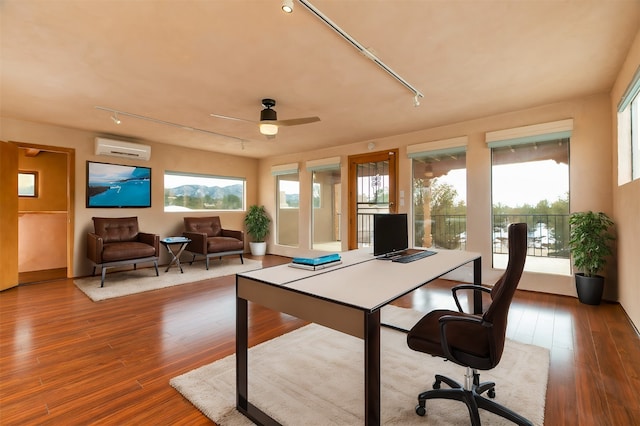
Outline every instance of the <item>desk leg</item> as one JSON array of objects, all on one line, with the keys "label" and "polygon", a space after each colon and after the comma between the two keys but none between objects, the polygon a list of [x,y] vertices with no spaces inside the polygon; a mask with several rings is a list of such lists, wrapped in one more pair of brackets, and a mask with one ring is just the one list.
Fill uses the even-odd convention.
[{"label": "desk leg", "polygon": [[380,310],[376,310],[375,312],[365,315],[364,361],[365,389],[365,425],[369,426],[381,424],[381,392],[380,388],[381,382],[380,359]]},{"label": "desk leg", "polygon": [[[481,274],[482,266],[480,257],[474,260],[474,285],[482,285],[482,279]],[[482,314],[483,310],[482,303],[482,293],[479,291],[474,291],[474,314]]]},{"label": "desk leg", "polygon": [[240,298],[236,295],[236,390],[236,404],[239,411],[246,413],[248,409],[248,376],[247,372],[248,368],[248,304],[247,300]]}]

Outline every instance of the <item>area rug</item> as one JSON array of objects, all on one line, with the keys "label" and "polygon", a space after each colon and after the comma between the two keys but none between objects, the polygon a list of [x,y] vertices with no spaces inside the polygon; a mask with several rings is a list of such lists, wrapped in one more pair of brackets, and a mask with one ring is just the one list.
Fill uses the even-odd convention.
[{"label": "area rug", "polygon": [[[350,425],[363,424],[364,413],[363,344],[361,340],[315,324],[311,324],[249,349],[249,400],[284,425]],[[468,411],[461,402],[446,400],[427,400],[427,416],[421,417],[415,413],[418,393],[431,388],[436,373],[447,375],[459,381],[463,380],[464,368],[450,362],[413,351],[407,347],[405,333],[383,327],[381,331],[381,375],[382,423],[386,425],[470,425]],[[508,340],[500,364],[494,370],[481,372],[482,381],[495,380],[497,384],[495,401],[514,410],[537,425],[544,423],[544,410],[549,363],[548,349]],[[172,379],[169,383],[210,419],[221,426],[252,425],[250,421],[235,409],[235,354]],[[400,326],[410,325],[422,315],[411,310],[389,306],[384,309],[387,319],[394,318]],[[513,425],[509,421],[481,410],[482,423],[490,425]]]},{"label": "area rug", "polygon": [[183,263],[183,273],[175,266],[171,267],[168,272],[164,272],[166,267],[159,267],[159,276],[156,277],[154,268],[133,269],[119,272],[107,273],[105,280],[104,287],[100,287],[101,278],[98,271],[96,276],[73,280],[76,286],[94,301],[98,301],[118,297],[209,279],[227,275],[234,275],[238,273],[259,269],[263,266],[261,261],[249,259],[245,259],[242,265],[238,256],[237,258],[224,258],[220,260],[211,260],[209,270],[205,269],[203,262],[196,262],[191,265]]}]

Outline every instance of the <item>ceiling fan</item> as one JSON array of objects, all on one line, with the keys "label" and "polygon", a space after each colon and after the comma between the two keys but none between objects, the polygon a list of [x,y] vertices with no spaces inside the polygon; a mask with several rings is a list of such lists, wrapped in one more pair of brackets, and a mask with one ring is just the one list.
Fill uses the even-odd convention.
[{"label": "ceiling fan", "polygon": [[312,123],[320,121],[320,118],[316,116],[312,117],[295,118],[286,120],[278,120],[276,111],[272,108],[276,105],[276,101],[272,99],[266,98],[262,100],[262,105],[264,108],[260,113],[260,120],[256,121],[248,120],[240,118],[232,117],[216,114],[210,114],[210,116],[223,119],[248,122],[252,123],[259,124],[260,133],[270,138],[274,138],[278,131],[278,126],[292,126]]}]

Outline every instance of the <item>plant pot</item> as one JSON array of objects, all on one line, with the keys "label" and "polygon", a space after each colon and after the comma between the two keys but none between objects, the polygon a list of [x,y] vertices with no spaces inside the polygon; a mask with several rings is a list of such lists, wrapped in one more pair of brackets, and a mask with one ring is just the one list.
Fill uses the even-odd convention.
[{"label": "plant pot", "polygon": [[255,256],[264,256],[266,252],[266,242],[249,242],[251,254]]},{"label": "plant pot", "polygon": [[582,273],[575,274],[576,286],[578,297],[581,303],[592,305],[598,305],[601,303],[604,286],[604,276],[595,275],[590,277],[586,276]]}]

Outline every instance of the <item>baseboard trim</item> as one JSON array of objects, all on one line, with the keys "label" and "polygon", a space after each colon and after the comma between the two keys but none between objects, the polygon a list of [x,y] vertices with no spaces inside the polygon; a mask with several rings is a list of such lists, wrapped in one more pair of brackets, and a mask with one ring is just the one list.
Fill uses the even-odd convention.
[{"label": "baseboard trim", "polygon": [[67,267],[63,268],[59,268],[35,271],[19,272],[18,277],[18,285],[36,283],[40,282],[56,280],[67,278]]}]

